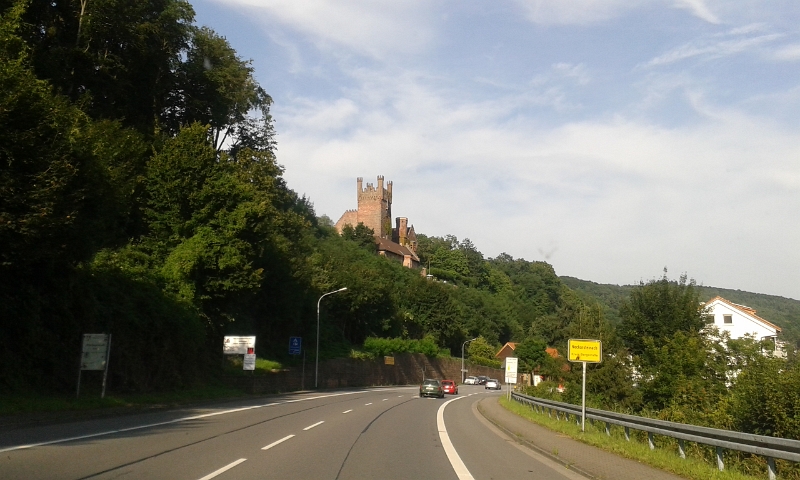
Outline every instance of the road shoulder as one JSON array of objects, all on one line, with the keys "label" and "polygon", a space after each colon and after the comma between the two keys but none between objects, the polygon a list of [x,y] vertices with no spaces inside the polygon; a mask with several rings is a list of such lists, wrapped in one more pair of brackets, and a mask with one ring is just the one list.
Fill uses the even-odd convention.
[{"label": "road shoulder", "polygon": [[478,413],[515,441],[568,468],[591,478],[614,480],[640,480],[644,478],[651,480],[679,480],[683,478],[577,441],[557,432],[547,429],[508,411],[499,404],[499,396],[483,398],[477,405]]}]

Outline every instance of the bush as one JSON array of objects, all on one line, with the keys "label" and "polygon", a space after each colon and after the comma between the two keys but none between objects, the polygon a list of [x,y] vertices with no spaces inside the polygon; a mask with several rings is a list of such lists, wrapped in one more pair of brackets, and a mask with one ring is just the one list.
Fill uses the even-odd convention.
[{"label": "bush", "polygon": [[363,348],[365,352],[375,357],[388,356],[401,353],[421,353],[431,357],[436,357],[449,356],[449,350],[440,348],[432,337],[426,337],[420,340],[396,338],[384,338],[370,337],[365,340]]},{"label": "bush", "polygon": [[474,364],[479,365],[485,366],[493,368],[502,368],[502,362],[498,360],[488,358],[479,356],[470,356],[469,360]]}]

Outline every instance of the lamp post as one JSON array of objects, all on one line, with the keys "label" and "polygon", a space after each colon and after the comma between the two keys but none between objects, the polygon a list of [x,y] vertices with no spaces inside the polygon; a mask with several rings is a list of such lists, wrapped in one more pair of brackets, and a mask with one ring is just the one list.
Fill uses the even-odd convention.
[{"label": "lamp post", "polygon": [[470,340],[467,340],[462,343],[461,362],[461,382],[463,385],[464,381],[464,373],[465,375],[464,368],[464,348],[466,344],[472,341],[477,340],[477,337]]},{"label": "lamp post", "polygon": [[324,294],[319,298],[317,308],[317,332],[316,345],[315,368],[315,389],[318,388],[318,366],[320,335],[320,304],[322,299],[326,296],[341,292],[347,290],[347,287],[343,287],[343,288],[333,291]]}]

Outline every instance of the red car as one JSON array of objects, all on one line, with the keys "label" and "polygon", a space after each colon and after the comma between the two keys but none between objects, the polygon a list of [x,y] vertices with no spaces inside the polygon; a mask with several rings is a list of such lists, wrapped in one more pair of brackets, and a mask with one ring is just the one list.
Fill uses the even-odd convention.
[{"label": "red car", "polygon": [[451,394],[455,395],[458,394],[458,388],[456,384],[451,380],[442,380],[441,383],[443,390],[445,394]]}]

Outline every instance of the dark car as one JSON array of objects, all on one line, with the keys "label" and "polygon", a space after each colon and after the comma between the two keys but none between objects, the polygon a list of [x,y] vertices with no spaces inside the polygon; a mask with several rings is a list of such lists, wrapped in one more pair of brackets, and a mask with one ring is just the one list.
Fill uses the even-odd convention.
[{"label": "dark car", "polygon": [[440,398],[444,398],[444,389],[443,389],[440,381],[435,379],[425,379],[420,386],[420,390],[419,393],[420,397],[435,396]]},{"label": "dark car", "polygon": [[476,384],[481,385],[485,385],[485,384],[489,378],[488,376],[478,376],[476,382]]}]

